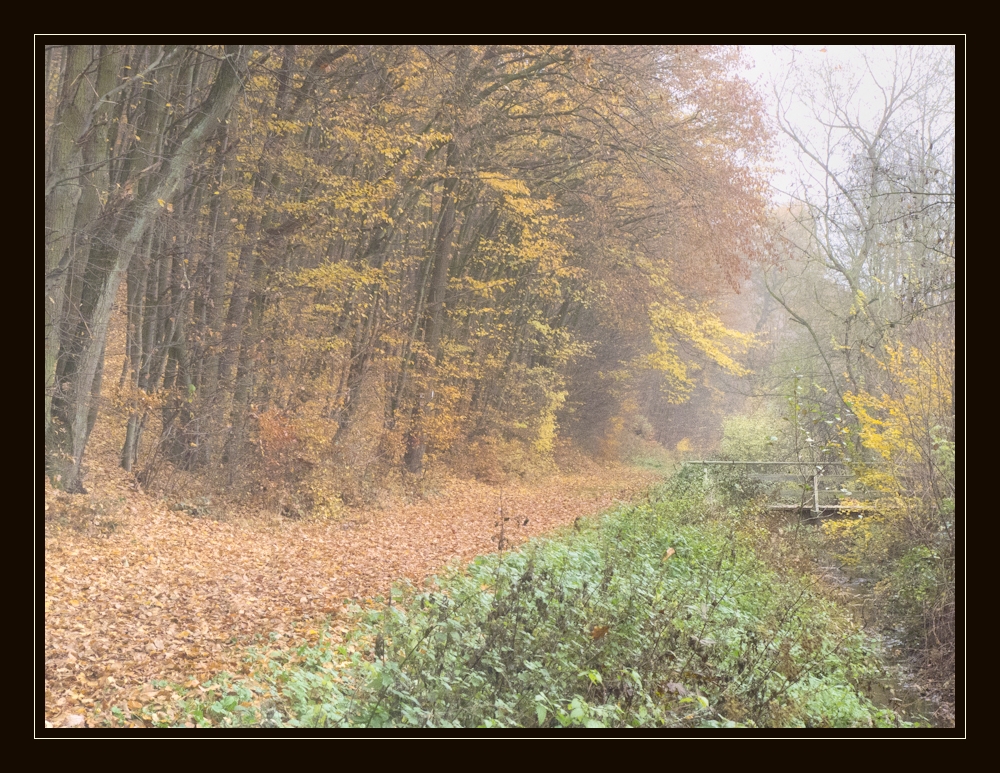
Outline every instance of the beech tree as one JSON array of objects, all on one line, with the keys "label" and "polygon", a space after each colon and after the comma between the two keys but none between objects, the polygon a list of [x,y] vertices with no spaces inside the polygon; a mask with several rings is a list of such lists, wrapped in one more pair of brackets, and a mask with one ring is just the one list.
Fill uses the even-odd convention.
[{"label": "beech tree", "polygon": [[[103,390],[124,419],[121,462],[147,485],[164,465],[221,471],[229,482],[250,477],[263,490],[284,491],[310,508],[363,496],[387,470],[421,471],[427,458],[466,448],[478,459],[510,452],[545,457],[572,411],[601,433],[638,411],[638,393],[676,402],[688,395],[699,367],[739,370],[738,352],[746,342],[723,326],[710,305],[720,283],[735,283],[758,254],[765,206],[757,163],[767,151],[759,101],[738,73],[739,51],[727,47],[494,46],[288,46],[254,49],[123,47],[101,51],[53,48],[49,168],[67,184],[53,186],[48,243],[52,305],[50,466],[66,485],[75,485],[95,409],[111,305],[124,277],[128,340],[118,384]],[[64,211],[82,183],[61,169],[91,169],[64,116],[89,109],[86,94],[65,84],[90,70],[110,80],[101,104],[113,139],[95,144],[108,160],[94,163],[97,216],[73,221]],[[78,247],[88,228],[96,234],[86,259]]]},{"label": "beech tree", "polygon": [[[88,54],[71,45],[65,49],[58,112],[69,124],[57,127],[59,138],[53,140],[46,173],[47,209],[46,291],[47,314],[46,393],[53,406],[45,413],[53,462],[59,452],[68,457],[59,467],[63,485],[72,490],[78,486],[83,453],[96,415],[108,325],[115,296],[132,258],[145,241],[165,204],[173,201],[188,168],[208,136],[217,129],[245,81],[249,48],[228,45],[218,61],[209,94],[198,105],[191,105],[181,121],[168,122],[170,90],[145,89],[140,97],[143,110],[131,114],[125,102],[110,101],[129,92],[128,84],[155,86],[154,81],[137,80],[153,76],[173,52],[164,50],[136,52],[136,67],[144,67],[135,79],[118,75],[119,54],[105,49]],[[88,133],[97,131],[95,122],[104,118],[109,125],[117,112],[119,129],[114,143],[106,136],[103,148],[77,154],[66,145],[89,148]],[[117,172],[113,200],[109,175],[103,188],[111,148],[126,155]],[[93,221],[77,223],[77,215],[94,216],[98,197],[102,192],[108,197],[90,235],[85,230]],[[79,296],[65,294],[68,274],[79,277]],[[192,60],[186,69],[191,79],[200,61]],[[152,143],[158,146],[154,156],[144,152]],[[113,84],[117,76],[127,78],[125,85]],[[89,182],[87,196],[78,190]],[[137,131],[147,134],[146,147]],[[96,67],[96,87],[90,82]],[[75,228],[69,228],[71,210]],[[78,251],[74,242],[84,242]]]}]

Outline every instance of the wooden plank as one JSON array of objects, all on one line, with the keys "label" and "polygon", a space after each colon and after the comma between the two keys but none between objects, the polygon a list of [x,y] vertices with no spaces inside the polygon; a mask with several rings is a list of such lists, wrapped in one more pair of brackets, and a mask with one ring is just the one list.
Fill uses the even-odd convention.
[{"label": "wooden plank", "polygon": [[813,469],[817,467],[828,468],[837,467],[846,468],[850,467],[846,463],[834,462],[755,462],[735,461],[713,460],[695,461],[685,462],[686,465],[702,465],[755,466],[768,466],[789,467],[806,468]]},{"label": "wooden plank", "polygon": [[[865,506],[827,505],[820,504],[819,511],[835,511],[864,512],[873,511],[875,507]],[[775,504],[767,507],[771,510],[798,510],[811,512],[814,510],[809,502],[804,504]]]},{"label": "wooden plank", "polygon": [[[785,481],[810,482],[814,476],[797,473],[783,473],[781,474],[750,474],[751,479],[763,482],[780,482]],[[824,481],[837,482],[851,480],[851,476],[847,475],[832,476],[822,475],[819,478],[820,484]]]}]

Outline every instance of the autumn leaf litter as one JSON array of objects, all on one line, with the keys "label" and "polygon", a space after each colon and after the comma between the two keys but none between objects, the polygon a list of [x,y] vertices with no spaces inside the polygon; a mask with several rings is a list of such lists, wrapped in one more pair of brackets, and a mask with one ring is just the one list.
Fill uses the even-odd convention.
[{"label": "autumn leaf litter", "polygon": [[632,468],[595,466],[585,473],[554,475],[539,483],[500,488],[473,481],[451,480],[435,498],[378,510],[352,510],[348,517],[326,521],[293,521],[264,513],[228,512],[216,520],[176,511],[138,492],[130,492],[120,510],[102,520],[86,495],[70,496],[46,486],[44,637],[46,726],[99,726],[112,720],[111,710],[140,722],[138,711],[151,703],[169,704],[176,695],[168,688],[153,687],[168,682],[197,688],[218,672],[241,673],[246,646],[272,634],[287,644],[309,638],[328,616],[343,617],[346,601],[386,596],[395,580],[421,581],[448,565],[496,550],[502,516],[506,546],[512,546],[630,498],[657,479],[653,473]]}]

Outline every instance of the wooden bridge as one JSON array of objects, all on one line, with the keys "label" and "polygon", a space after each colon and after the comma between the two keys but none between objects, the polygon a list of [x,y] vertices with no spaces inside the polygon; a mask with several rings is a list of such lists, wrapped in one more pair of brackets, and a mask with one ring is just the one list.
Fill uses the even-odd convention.
[{"label": "wooden bridge", "polygon": [[[858,512],[871,509],[867,506],[839,504],[841,497],[854,496],[859,486],[847,464],[836,462],[765,462],[702,460],[685,462],[685,466],[700,466],[704,468],[706,477],[715,476],[726,471],[739,472],[763,487],[770,487],[770,492],[776,501],[770,505],[770,509],[809,512],[813,518],[842,511]],[[798,496],[798,504],[786,501]],[[852,483],[852,490],[847,489],[848,482]]]}]

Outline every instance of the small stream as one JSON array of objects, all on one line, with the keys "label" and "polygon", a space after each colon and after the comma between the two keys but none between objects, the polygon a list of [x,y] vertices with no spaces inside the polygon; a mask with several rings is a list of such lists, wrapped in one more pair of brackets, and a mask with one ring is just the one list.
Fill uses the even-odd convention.
[{"label": "small stream", "polygon": [[[865,685],[865,694],[877,707],[893,709],[904,720],[939,727],[952,726],[940,718],[939,704],[922,695],[918,687],[913,684],[906,660],[902,655],[902,642],[887,634],[871,634],[881,642],[887,667],[883,679]],[[844,569],[828,557],[826,561],[828,565],[820,567],[826,579],[851,598],[845,604],[855,621],[866,628],[865,607],[870,595],[870,580],[863,578],[851,578]]]}]

